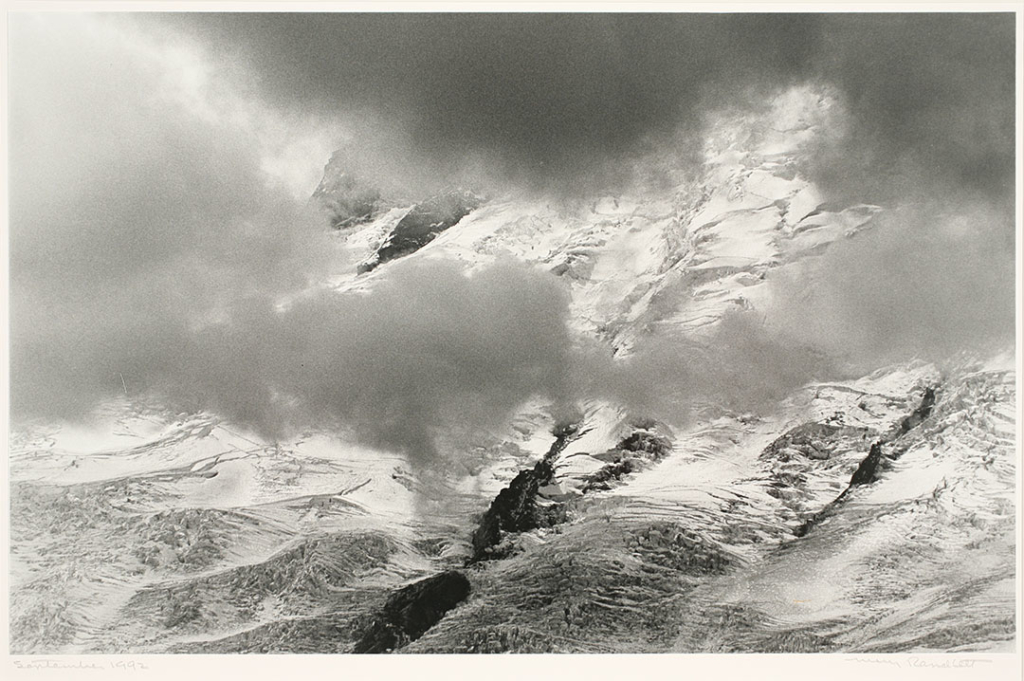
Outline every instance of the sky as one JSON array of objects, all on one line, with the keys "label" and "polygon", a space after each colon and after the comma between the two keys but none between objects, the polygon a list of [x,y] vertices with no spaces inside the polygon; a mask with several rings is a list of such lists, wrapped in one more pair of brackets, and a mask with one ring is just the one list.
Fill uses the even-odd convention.
[{"label": "sky", "polygon": [[[82,420],[103,399],[156,395],[178,410],[213,409],[274,439],[311,425],[350,429],[360,440],[386,449],[430,451],[434,425],[456,410],[483,428],[535,393],[570,404],[583,382],[572,372],[590,364],[567,329],[568,301],[558,284],[519,263],[501,262],[469,279],[449,264],[399,265],[387,285],[362,298],[299,294],[345,264],[308,201],[332,152],[342,148],[356,175],[421,196],[448,184],[570,200],[627,190],[643,180],[637,169],[653,151],[677,144],[684,170],[696,168],[708,112],[734,107],[756,110],[768,97],[790,86],[812,83],[834,89],[846,113],[840,130],[831,131],[804,171],[832,201],[885,205],[894,217],[874,236],[836,249],[808,295],[786,295],[808,283],[779,281],[778,336],[750,341],[741,324],[731,328],[720,367],[752,354],[744,343],[763,343],[773,362],[760,371],[783,386],[803,380],[804,355],[783,355],[793,327],[831,355],[853,357],[860,366],[917,355],[941,357],[1013,338],[1015,22],[1012,14],[802,15],[720,14],[152,14],[11,14],[9,37],[9,193],[11,400],[15,419]],[[679,377],[710,392],[725,376],[697,378],[684,366]],[[609,391],[628,396],[617,368],[605,367]],[[649,353],[657,376],[672,348]]]},{"label": "sky", "polygon": [[[932,175],[930,181],[1013,195],[1014,22],[1011,14],[909,15],[793,14],[526,14],[208,15],[184,14],[155,20],[198,37],[230,61],[253,71],[258,97],[281,108],[323,112],[364,112],[385,126],[391,138],[400,130],[417,162],[455,175],[466,162],[482,158],[499,180],[578,191],[625,180],[614,170],[649,146],[662,144],[682,128],[698,128],[709,105],[757,100],[778,87],[812,78],[833,84],[844,93],[853,121],[839,154],[854,151],[874,168],[908,165]],[[851,172],[869,173],[844,162],[843,183],[852,186]]]}]

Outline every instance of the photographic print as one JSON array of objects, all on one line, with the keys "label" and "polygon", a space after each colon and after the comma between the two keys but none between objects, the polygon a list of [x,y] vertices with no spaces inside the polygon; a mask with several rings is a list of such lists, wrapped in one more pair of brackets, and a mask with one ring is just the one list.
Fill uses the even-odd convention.
[{"label": "photographic print", "polygon": [[9,351],[9,654],[20,656],[295,654],[1017,654],[1017,133],[1016,12],[361,12],[31,11],[7,14]]}]

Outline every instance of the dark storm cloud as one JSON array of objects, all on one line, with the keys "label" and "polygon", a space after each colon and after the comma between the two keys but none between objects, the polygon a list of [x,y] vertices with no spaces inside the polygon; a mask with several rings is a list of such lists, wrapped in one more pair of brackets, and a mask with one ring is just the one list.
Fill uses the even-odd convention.
[{"label": "dark storm cloud", "polygon": [[820,66],[823,80],[840,88],[849,117],[849,128],[832,149],[825,149],[817,164],[816,180],[838,197],[879,202],[922,198],[922,194],[955,194],[958,200],[978,193],[987,199],[1012,202],[1014,191],[1016,58],[1013,14],[889,14],[885,15],[833,15],[822,24]]},{"label": "dark storm cloud", "polygon": [[807,73],[817,36],[818,19],[809,15],[458,14],[249,14],[241,15],[175,15],[161,19],[199,36],[253,70],[256,88],[282,106],[314,107],[322,111],[356,111],[373,120],[401,128],[412,139],[407,163],[423,163],[451,178],[469,161],[480,161],[499,178],[562,191],[589,189],[592,184],[622,181],[629,170],[621,165],[668,138],[675,130],[697,127],[704,97],[732,99],[742,88],[783,81]]},{"label": "dark storm cloud", "polygon": [[490,425],[533,394],[566,401],[571,341],[566,325],[567,297],[554,277],[502,262],[467,277],[456,264],[395,264],[386,280],[364,293],[302,293],[312,281],[322,283],[340,259],[321,222],[284,189],[267,184],[256,134],[235,124],[207,119],[165,97],[165,65],[149,60],[112,25],[63,17],[16,20],[13,33],[11,143],[11,396],[14,418],[85,419],[96,405],[124,394],[131,400],[153,400],[175,411],[209,410],[275,439],[308,427],[348,429],[363,443],[407,454],[415,462],[432,461],[435,430],[453,422],[470,429]]},{"label": "dark storm cloud", "polygon": [[[156,394],[176,409],[211,409],[273,437],[310,425],[351,429],[361,441],[429,460],[438,429],[457,422],[468,429],[493,425],[524,399],[543,394],[565,408],[584,396],[607,397],[671,420],[673,411],[707,399],[756,409],[833,366],[845,354],[866,365],[917,353],[948,353],[1005,338],[1012,322],[1014,235],[1006,204],[1013,137],[1013,16],[876,17],[752,15],[371,15],[185,15],[86,20],[49,15],[13,20],[10,41],[10,144],[11,398],[16,417],[83,418],[95,404],[127,391],[132,399]],[[782,281],[774,331],[751,317],[729,317],[707,348],[659,338],[626,362],[612,363],[606,348],[582,350],[567,329],[569,309],[559,280],[506,262],[467,277],[452,264],[393,266],[380,286],[365,294],[300,296],[299,292],[335,271],[337,255],[319,224],[290,193],[268,182],[261,132],[236,123],[289,110],[351,125],[353,162],[401,182],[430,176],[441,184],[484,171],[491,183],[509,182],[564,194],[586,193],[631,180],[629,163],[668,139],[698,141],[706,112],[729,106],[760,106],[760,96],[808,80],[836,87],[849,118],[824,144],[811,171],[835,195],[861,201],[912,199],[874,232],[827,253],[820,269],[790,288]],[[167,78],[181,66],[150,58],[154,45],[190,46],[193,39],[224,59],[197,105],[166,98]],[[245,104],[229,116],[205,110],[223,96]],[[281,123],[284,140],[303,131]]]},{"label": "dark storm cloud", "polygon": [[[887,195],[897,173],[904,185],[929,181],[1006,195],[1013,192],[1014,15],[1004,14],[341,14],[171,15],[158,20],[195,34],[252,70],[255,88],[281,105],[354,112],[408,134],[411,143],[400,163],[429,166],[429,172],[453,180],[468,167],[485,169],[501,178],[568,193],[605,188],[631,179],[630,162],[673,139],[671,133],[699,128],[706,110],[742,103],[754,104],[773,90],[799,80],[815,80],[838,87],[852,116],[849,132],[816,164],[816,173],[837,195],[868,189]],[[380,155],[371,145],[365,154]]]}]

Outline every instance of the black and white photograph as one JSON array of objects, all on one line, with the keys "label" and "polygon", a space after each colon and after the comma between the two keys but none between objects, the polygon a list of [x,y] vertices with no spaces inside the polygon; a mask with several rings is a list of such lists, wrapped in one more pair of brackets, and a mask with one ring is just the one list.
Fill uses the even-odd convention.
[{"label": "black and white photograph", "polygon": [[960,678],[1010,679],[1020,672],[1019,501],[1020,7],[1012,4],[859,10],[686,7],[449,5],[442,9],[334,4],[240,6],[10,3],[5,9],[5,336],[7,667],[31,678],[85,677],[120,658],[122,677],[165,659],[276,657],[416,655],[458,661],[483,654],[545,660],[672,660],[675,676],[703,677],[687,667],[690,658],[847,660],[853,678],[955,666]]}]

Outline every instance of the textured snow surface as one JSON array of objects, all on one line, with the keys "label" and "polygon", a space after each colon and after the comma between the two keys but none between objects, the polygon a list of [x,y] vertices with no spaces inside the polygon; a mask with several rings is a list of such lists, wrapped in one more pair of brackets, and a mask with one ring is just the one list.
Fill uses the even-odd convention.
[{"label": "textured snow surface", "polygon": [[[40,425],[14,433],[11,444],[11,647],[13,653],[150,652],[347,652],[392,589],[449,568],[463,569],[473,589],[469,598],[401,652],[734,652],[1004,650],[1014,636],[1016,422],[1015,361],[1011,354],[962,360],[942,370],[923,361],[885,367],[857,380],[802,386],[762,417],[711,407],[683,426],[664,427],[671,449],[598,486],[589,483],[622,453],[617,449],[643,416],[603,401],[581,404],[578,429],[554,460],[554,478],[540,490],[540,503],[564,504],[567,521],[512,537],[510,556],[464,568],[476,522],[503,486],[549,451],[556,425],[543,403],[524,404],[503,429],[479,434],[461,466],[428,472],[393,454],[355,445],[344,434],[311,432],[290,442],[269,443],[210,414],[176,415],[125,403],[105,405],[90,428]],[[762,118],[726,118],[708,142],[704,174],[680,186],[569,207],[495,197],[407,258],[459,259],[471,270],[505,256],[561,276],[570,288],[574,330],[626,352],[652,331],[695,337],[709,330],[731,309],[758,307],[767,270],[798,262],[869,226],[878,206],[823,206],[817,190],[791,164],[827,116],[827,100],[799,90],[783,98]],[[920,407],[926,388],[936,388],[936,403],[928,418],[895,440],[875,482],[854,488],[834,505],[871,447]],[[409,210],[396,206],[336,236],[365,261]],[[367,273],[339,272],[331,285],[341,290],[366,289],[387,278],[392,262]],[[802,534],[806,521],[830,508]]]}]

